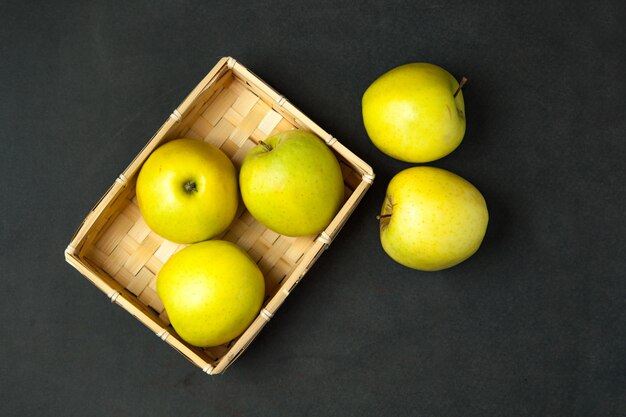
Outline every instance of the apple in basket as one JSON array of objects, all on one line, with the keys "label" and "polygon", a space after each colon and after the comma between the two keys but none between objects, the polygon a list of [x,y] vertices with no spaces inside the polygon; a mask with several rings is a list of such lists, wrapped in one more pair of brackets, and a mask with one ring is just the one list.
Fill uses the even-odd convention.
[{"label": "apple in basket", "polygon": [[364,125],[371,140],[377,148],[388,155],[407,162],[428,162],[444,157],[455,149],[462,142],[466,126],[464,101],[461,89],[466,80],[464,77],[459,84],[453,76],[445,70],[435,65],[426,63],[410,63],[393,69],[382,75],[368,87],[362,98],[362,113]]},{"label": "apple in basket", "polygon": [[312,235],[323,231],[332,220],[342,205],[344,197],[344,186],[341,168],[334,154],[322,140],[310,132],[299,130],[292,130],[277,134],[261,142],[249,151],[241,166],[239,181],[243,202],[248,210],[261,224],[278,233],[289,236],[299,236]]},{"label": "apple in basket", "polygon": [[238,204],[237,174],[231,160],[219,149],[208,143],[199,140],[182,138],[168,142],[156,149],[143,165],[137,179],[136,194],[141,213],[148,226],[159,235],[169,240],[179,243],[192,243],[208,239],[224,231],[234,219]]},{"label": "apple in basket", "polygon": [[211,240],[190,245],[175,254],[164,264],[157,277],[157,292],[164,305],[171,323],[180,337],[190,344],[202,347],[217,346],[228,342],[241,334],[248,327],[260,310],[264,297],[265,285],[263,276],[258,266],[251,259],[245,251],[233,243],[220,240]]},{"label": "apple in basket", "polygon": [[485,234],[488,222],[488,210],[482,194],[469,182],[457,175],[445,170],[432,167],[421,166],[406,169],[395,175],[389,183],[379,219],[380,223],[380,237],[383,248],[390,257],[402,265],[419,270],[432,271],[452,267],[473,255],[478,249]]}]

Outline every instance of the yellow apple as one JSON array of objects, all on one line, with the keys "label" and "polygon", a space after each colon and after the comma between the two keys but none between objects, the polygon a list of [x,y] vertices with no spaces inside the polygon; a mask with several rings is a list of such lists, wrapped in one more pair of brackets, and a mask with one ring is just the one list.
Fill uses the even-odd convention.
[{"label": "yellow apple", "polygon": [[229,241],[212,240],[190,245],[174,255],[164,264],[157,277],[157,292],[164,305],[171,323],[179,336],[192,345],[203,347],[216,346],[226,343],[238,336],[248,327],[260,310],[264,297],[264,278],[257,265],[252,261],[244,250]]},{"label": "yellow apple", "polygon": [[219,149],[208,143],[193,139],[177,139],[160,146],[149,157],[142,167],[137,180],[136,193],[140,211],[148,226],[159,235],[169,240],[180,243],[192,243],[208,239],[224,231],[234,219],[238,204],[238,191],[236,170],[228,157]]},{"label": "yellow apple", "polygon": [[320,138],[309,132],[298,130],[293,130],[280,133],[269,138],[252,149],[245,157],[240,172],[240,188],[244,203],[249,212],[263,225],[280,234],[291,236],[301,236],[319,233],[330,223],[343,203],[344,193],[344,184],[340,166],[334,154]]},{"label": "yellow apple", "polygon": [[467,259],[477,251],[484,237],[488,222],[488,210],[482,194],[469,182],[457,175],[439,168],[420,166],[406,169],[395,175],[389,183],[380,216],[380,237],[383,248],[390,257],[402,265],[419,270],[434,271],[451,267]]},{"label": "yellow apple", "polygon": [[364,125],[369,136],[374,145],[389,156],[408,162],[429,162],[446,156],[460,144],[464,136],[466,125],[463,95],[455,78],[445,70],[435,65],[426,63],[410,63],[393,69],[382,75],[368,87],[362,98],[362,113]]}]

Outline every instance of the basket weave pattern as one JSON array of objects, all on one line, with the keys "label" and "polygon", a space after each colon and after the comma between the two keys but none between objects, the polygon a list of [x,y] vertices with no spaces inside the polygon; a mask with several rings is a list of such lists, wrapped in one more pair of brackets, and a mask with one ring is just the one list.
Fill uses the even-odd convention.
[{"label": "basket weave pattern", "polygon": [[[220,373],[237,358],[254,338],[321,253],[330,243],[373,180],[371,169],[269,87],[231,58],[224,58],[170,117],[142,152],[116,182],[84,222],[65,253],[69,261],[109,295],[112,301],[121,305],[207,373]],[[172,255],[186,246],[166,240],[151,231],[141,216],[135,195],[135,180],[142,163],[154,148],[169,140],[185,137],[206,141],[220,148],[238,168],[248,151],[260,141],[279,132],[296,128],[311,130],[327,142],[340,161],[345,185],[345,204],[329,227],[318,236],[288,237],[273,232],[256,221],[246,210],[241,200],[236,219],[219,238],[231,241],[243,248],[259,266],[266,280],[266,297],[262,311],[244,334],[224,346],[202,349],[188,345],[178,337],[171,326],[163,305],[156,292],[156,276],[163,265]]]}]

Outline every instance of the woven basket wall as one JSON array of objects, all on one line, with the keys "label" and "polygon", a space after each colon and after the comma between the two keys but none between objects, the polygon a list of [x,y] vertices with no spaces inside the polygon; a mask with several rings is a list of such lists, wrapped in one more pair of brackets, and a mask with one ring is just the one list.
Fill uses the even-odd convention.
[{"label": "woven basket wall", "polygon": [[[373,181],[372,169],[257,77],[232,58],[223,58],[172,114],[142,151],[116,181],[86,218],[66,250],[66,259],[115,302],[127,310],[178,351],[209,374],[221,373],[241,354],[275,312],[322,252],[330,244]],[[294,238],[276,234],[259,223],[246,211],[242,202],[236,219],[219,238],[234,242],[247,251],[259,266],[266,279],[266,298],[260,314],[240,337],[222,346],[203,349],[188,345],[178,336],[170,324],[162,303],[156,293],[156,277],[163,264],[175,253],[185,246],[165,240],[150,230],[141,216],[135,195],[135,180],[141,165],[155,148],[166,141],[186,137],[206,141],[218,147],[228,155],[238,169],[248,151],[260,141],[276,133],[297,128],[311,131],[321,137],[335,153],[341,165],[345,187],[345,203],[331,224],[320,235]]]}]

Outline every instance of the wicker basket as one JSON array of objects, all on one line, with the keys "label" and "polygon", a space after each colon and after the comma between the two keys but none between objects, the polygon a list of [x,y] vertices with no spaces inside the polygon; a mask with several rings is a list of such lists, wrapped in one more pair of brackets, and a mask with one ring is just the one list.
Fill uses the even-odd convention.
[{"label": "wicker basket", "polygon": [[[139,154],[113,184],[84,220],[65,252],[66,260],[106,294],[112,301],[125,309],[207,374],[220,374],[242,353],[273,315],[318,257],[330,244],[372,183],[374,175],[370,167],[261,80],[234,59],[229,57],[220,60],[217,64],[171,115]],[[326,230],[316,236],[292,238],[270,231],[254,220],[242,204],[235,220],[219,238],[234,242],[247,251],[260,267],[266,279],[266,296],[261,312],[243,334],[225,345],[209,348],[200,348],[189,345],[178,336],[170,324],[162,303],[156,293],[156,275],[169,257],[185,246],[165,240],[150,230],[140,214],[135,195],[136,178],[140,167],[154,149],[164,142],[181,137],[189,137],[204,140],[221,148],[238,168],[246,154],[256,143],[278,132],[296,128],[311,131],[324,140],[337,156],[341,166],[345,185],[345,203]]]}]

